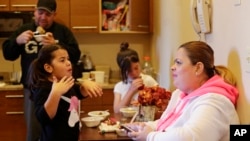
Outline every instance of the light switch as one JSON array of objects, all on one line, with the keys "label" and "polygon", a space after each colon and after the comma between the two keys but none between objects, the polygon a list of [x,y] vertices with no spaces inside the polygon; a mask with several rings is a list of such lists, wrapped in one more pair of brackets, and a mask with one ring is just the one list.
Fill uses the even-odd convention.
[{"label": "light switch", "polygon": [[241,0],[234,0],[234,6],[240,6],[241,4]]}]

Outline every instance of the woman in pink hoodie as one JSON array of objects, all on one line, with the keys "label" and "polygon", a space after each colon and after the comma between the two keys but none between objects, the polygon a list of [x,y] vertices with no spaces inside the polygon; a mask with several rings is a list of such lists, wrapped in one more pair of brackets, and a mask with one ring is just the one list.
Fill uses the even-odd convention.
[{"label": "woman in pink hoodie", "polygon": [[173,79],[173,82],[177,89],[172,94],[171,99],[167,108],[162,115],[160,119],[152,122],[128,124],[134,131],[127,134],[134,140],[141,141],[187,141],[229,141],[229,130],[230,124],[239,124],[238,116],[235,108],[238,95],[238,91],[236,88],[236,82],[231,72],[225,66],[214,66],[214,54],[212,48],[204,42],[198,41],[192,41],[181,45],[178,50],[172,67],[171,67]]}]

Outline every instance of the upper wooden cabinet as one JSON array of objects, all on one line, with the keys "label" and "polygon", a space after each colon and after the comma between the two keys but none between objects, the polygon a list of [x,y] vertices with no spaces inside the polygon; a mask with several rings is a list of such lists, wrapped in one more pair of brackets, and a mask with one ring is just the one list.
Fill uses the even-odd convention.
[{"label": "upper wooden cabinet", "polygon": [[153,18],[152,20],[153,9],[152,4],[153,4],[152,0],[130,0],[130,7],[131,11],[130,16],[131,16],[130,23],[130,30],[133,31],[151,32],[152,32],[152,24]]},{"label": "upper wooden cabinet", "polygon": [[10,4],[9,0],[0,0],[0,11],[9,11],[10,9]]},{"label": "upper wooden cabinet", "polygon": [[[107,34],[114,33],[123,33],[121,34],[130,33],[147,33],[152,32],[152,17],[153,13],[152,6],[153,0],[57,0],[57,10],[56,21],[64,24],[69,27],[72,31],[76,33],[80,32],[103,33]],[[0,11],[34,11],[36,6],[37,0],[0,0]]]},{"label": "upper wooden cabinet", "polygon": [[33,11],[35,9],[36,5],[36,2],[38,1],[32,0],[24,0],[26,1],[22,0],[0,0],[0,11]]},{"label": "upper wooden cabinet", "polygon": [[99,7],[100,1],[98,0],[70,0],[70,22],[71,28],[73,32],[99,32]]},{"label": "upper wooden cabinet", "polygon": [[72,32],[82,32],[103,33],[147,33],[152,32],[152,0],[70,0],[70,24]]},{"label": "upper wooden cabinet", "polygon": [[60,23],[66,25],[68,27],[70,27],[70,4],[69,0],[57,0],[57,3],[56,16],[55,20]]},{"label": "upper wooden cabinet", "polygon": [[10,0],[10,10],[13,11],[33,11],[35,9],[37,1],[35,0]]},{"label": "upper wooden cabinet", "polygon": [[152,32],[152,10],[153,6],[152,5],[152,0],[101,0],[101,5],[102,5],[100,14],[102,22],[101,24],[102,30],[101,28],[101,33],[145,33]]},{"label": "upper wooden cabinet", "polygon": [[[4,0],[0,0],[0,11],[12,12],[25,11],[34,11],[36,7],[37,0]],[[69,27],[70,27],[70,17],[69,19],[70,13],[70,9],[69,11],[70,5],[69,0],[57,0],[57,7],[56,21],[65,25]]]}]

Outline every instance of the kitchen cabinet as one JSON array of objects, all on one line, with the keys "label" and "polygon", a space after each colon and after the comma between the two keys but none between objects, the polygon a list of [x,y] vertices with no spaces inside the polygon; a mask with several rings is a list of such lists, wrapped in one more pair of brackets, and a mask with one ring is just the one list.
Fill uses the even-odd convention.
[{"label": "kitchen cabinet", "polygon": [[[35,10],[37,1],[35,0],[24,0],[26,1],[18,0],[0,0],[0,11],[4,12],[8,12],[25,11],[33,11]],[[60,23],[65,25],[69,27],[70,21],[70,17],[69,19],[70,13],[70,7],[69,0],[58,0],[57,3],[57,11],[55,20]]]},{"label": "kitchen cabinet", "polygon": [[0,0],[0,11],[34,11],[34,10],[36,6],[36,1],[32,0],[24,0],[26,1],[22,0]]},{"label": "kitchen cabinet", "polygon": [[[8,85],[10,86],[0,87],[0,132],[0,141],[25,141],[26,135],[26,128],[24,114],[24,106],[23,87],[19,85]],[[92,98],[89,97],[85,99],[81,100],[81,104],[80,106],[82,112],[83,110],[85,114],[89,112],[89,111],[98,110],[106,110],[113,111],[113,102],[114,98],[113,89],[113,84],[108,84],[110,85],[103,85],[103,93],[104,93],[102,97]]]},{"label": "kitchen cabinet", "polygon": [[70,20],[71,30],[76,33],[79,32],[85,32],[98,33],[99,31],[99,4],[100,4],[99,0],[70,0]]},{"label": "kitchen cabinet", "polygon": [[68,27],[70,27],[70,1],[68,0],[57,0],[57,7],[55,21],[56,21],[67,26]]},{"label": "kitchen cabinet", "polygon": [[10,5],[9,0],[0,0],[0,11],[9,11],[10,9]]},{"label": "kitchen cabinet", "polygon": [[[71,30],[75,33],[81,32],[98,33],[105,33],[109,34],[118,33],[124,34],[122,33],[147,33],[152,32],[152,17],[153,13],[152,8],[152,0],[128,0],[126,4],[127,6],[127,10],[122,17],[127,18],[127,28],[124,24],[123,27],[120,26],[121,24],[115,26],[115,29],[113,28],[106,30],[110,27],[103,28],[106,27],[103,25],[110,26],[111,21],[107,18],[111,18],[109,14],[104,14],[103,3],[108,2],[112,2],[116,4],[117,4],[123,0],[83,0],[85,1],[79,0],[71,0],[70,3],[70,24]],[[125,20],[121,19],[119,23],[120,23]]]},{"label": "kitchen cabinet", "polygon": [[1,90],[0,93],[0,132],[0,140],[3,141],[25,141],[26,135],[26,127],[25,123],[24,114],[23,109],[24,111],[24,105],[23,90]]},{"label": "kitchen cabinet", "polygon": [[24,0],[26,1],[22,0],[10,0],[10,11],[34,11],[35,7],[36,7],[36,2],[38,1],[30,0]]},{"label": "kitchen cabinet", "polygon": [[[123,2],[125,1],[119,0],[101,0],[102,5],[101,11],[102,15],[101,16],[102,22],[101,24],[102,28],[101,33],[147,33],[152,32],[153,10],[153,1],[151,0],[127,0],[125,5]],[[112,10],[111,9],[116,5],[116,9]]]},{"label": "kitchen cabinet", "polygon": [[130,30],[133,31],[150,32],[152,32],[153,11],[153,0],[130,0],[131,17],[130,24]]},{"label": "kitchen cabinet", "polygon": [[109,89],[103,89],[103,95],[102,97],[92,98],[88,97],[88,98],[81,100],[81,113],[83,113],[84,111],[85,114],[91,111],[102,110],[106,110],[113,111],[113,101],[114,99],[113,88]]},{"label": "kitchen cabinet", "polygon": [[[105,21],[103,11],[103,7],[102,9],[103,2],[113,2],[117,4],[123,0],[58,0],[57,3],[57,10],[56,21],[65,25],[71,28],[74,33],[90,32],[88,33],[106,33],[110,34],[115,33],[147,33],[152,32],[152,28],[153,14],[152,6],[153,0],[127,0],[127,12],[124,13],[126,18],[126,25],[116,24],[115,29],[111,28],[110,30],[104,29],[103,25]],[[37,1],[31,0],[22,1],[20,0],[0,0],[0,11],[34,11]],[[114,23],[114,22],[107,21],[107,24]]]}]

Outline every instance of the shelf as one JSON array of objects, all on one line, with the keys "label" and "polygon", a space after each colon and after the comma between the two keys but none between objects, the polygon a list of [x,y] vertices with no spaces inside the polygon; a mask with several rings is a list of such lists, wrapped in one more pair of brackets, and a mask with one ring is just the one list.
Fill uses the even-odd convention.
[{"label": "shelf", "polygon": [[147,34],[150,32],[136,31],[100,31],[100,34]]}]

